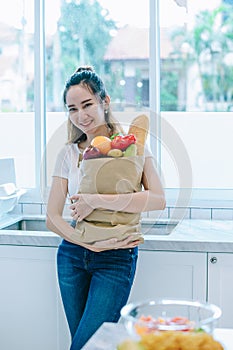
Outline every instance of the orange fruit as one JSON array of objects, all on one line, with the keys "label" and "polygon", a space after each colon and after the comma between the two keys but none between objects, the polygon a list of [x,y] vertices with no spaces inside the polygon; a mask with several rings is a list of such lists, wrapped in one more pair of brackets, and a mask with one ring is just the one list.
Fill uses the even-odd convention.
[{"label": "orange fruit", "polygon": [[98,148],[101,153],[105,155],[111,150],[111,139],[105,136],[97,136],[91,141],[91,145],[94,147]]}]

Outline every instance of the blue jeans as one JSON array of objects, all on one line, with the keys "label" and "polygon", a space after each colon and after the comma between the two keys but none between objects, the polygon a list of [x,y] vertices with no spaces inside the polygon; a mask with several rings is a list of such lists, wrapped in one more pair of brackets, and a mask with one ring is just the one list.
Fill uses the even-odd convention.
[{"label": "blue jeans", "polygon": [[118,322],[120,315],[120,310],[127,302],[134,279],[138,254],[138,248],[110,250],[101,252],[94,252],[82,247],[63,240],[59,247],[57,257],[59,284],[64,307],[72,339],[70,350],[80,350],[88,340],[95,332],[99,328],[103,322]]}]

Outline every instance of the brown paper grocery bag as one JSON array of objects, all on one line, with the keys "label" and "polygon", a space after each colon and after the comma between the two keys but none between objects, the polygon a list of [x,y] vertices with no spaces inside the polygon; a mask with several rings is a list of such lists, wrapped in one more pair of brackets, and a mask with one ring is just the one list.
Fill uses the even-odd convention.
[{"label": "brown paper grocery bag", "polygon": [[136,192],[141,190],[141,181],[144,163],[144,156],[133,156],[131,157],[110,158],[112,157],[90,159],[82,161],[80,167],[80,174],[79,193],[98,193],[105,194],[128,193]]},{"label": "brown paper grocery bag", "polygon": [[[80,167],[80,180],[79,193],[119,194],[130,193],[141,191],[141,182],[144,163],[145,159],[144,156],[136,156],[132,157],[110,158],[101,158],[82,160]],[[134,240],[144,241],[141,231],[140,220],[140,214],[136,213],[129,213],[122,211],[115,211],[96,209],[87,217],[81,222],[77,222],[73,239],[85,243],[92,244],[99,241],[115,238],[120,241],[132,235]]]}]

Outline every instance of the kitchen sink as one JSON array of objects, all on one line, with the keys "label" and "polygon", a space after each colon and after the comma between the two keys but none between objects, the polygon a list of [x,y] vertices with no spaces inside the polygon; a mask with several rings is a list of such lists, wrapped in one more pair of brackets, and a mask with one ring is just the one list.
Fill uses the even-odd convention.
[{"label": "kitchen sink", "polygon": [[23,219],[19,221],[4,228],[2,229],[7,230],[14,230],[33,231],[49,231],[46,225],[45,219]]},{"label": "kitchen sink", "polygon": [[[177,222],[169,221],[158,221],[156,222],[152,220],[148,221],[143,219],[141,223],[142,231],[143,235],[169,235],[175,228],[177,226]],[[3,230],[13,230],[34,231],[49,231],[47,227],[46,226],[45,219],[43,218],[25,218],[15,223],[3,228]]]},{"label": "kitchen sink", "polygon": [[178,223],[178,222],[165,221],[161,222],[149,221],[151,222],[145,221],[147,222],[142,221],[141,225],[142,227],[142,231],[143,235],[168,235],[172,233],[172,232],[176,227]]}]

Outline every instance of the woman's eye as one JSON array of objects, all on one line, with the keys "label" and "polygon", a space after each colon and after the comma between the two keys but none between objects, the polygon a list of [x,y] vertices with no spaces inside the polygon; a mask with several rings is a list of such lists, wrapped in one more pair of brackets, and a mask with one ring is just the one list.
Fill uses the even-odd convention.
[{"label": "woman's eye", "polygon": [[76,112],[77,110],[77,109],[73,107],[69,109],[69,113]]},{"label": "woman's eye", "polygon": [[83,108],[85,109],[91,107],[92,105],[92,103],[88,103],[86,104],[85,104]]}]

